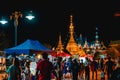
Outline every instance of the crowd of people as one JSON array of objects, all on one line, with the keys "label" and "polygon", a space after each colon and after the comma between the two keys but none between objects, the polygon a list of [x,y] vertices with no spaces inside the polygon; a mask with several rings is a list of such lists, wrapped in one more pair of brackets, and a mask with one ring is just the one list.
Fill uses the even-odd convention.
[{"label": "crowd of people", "polygon": [[18,58],[14,58],[12,61],[12,64],[7,68],[6,72],[8,75],[8,80],[53,80],[51,79],[58,80],[64,80],[70,78],[68,79],[77,80],[83,80],[81,79],[85,78],[85,80],[90,80],[90,72],[92,72],[92,80],[98,80],[98,71],[100,71],[102,73],[100,74],[101,80],[105,80],[105,73],[107,76],[107,80],[120,80],[120,58],[116,61],[111,59],[111,57],[107,57],[109,58],[106,60],[102,58],[97,60],[94,57],[91,61],[90,59],[86,57],[84,62],[83,63],[83,59],[79,59],[70,57],[65,59],[64,59],[61,57],[57,57],[52,61],[49,60],[48,55],[46,52],[43,52],[42,55],[42,59],[38,60],[40,61],[35,62],[36,64],[36,68],[35,66],[36,73],[34,74],[32,74],[30,68],[30,63],[32,62],[25,60],[27,61],[21,61],[25,63],[21,64]]}]

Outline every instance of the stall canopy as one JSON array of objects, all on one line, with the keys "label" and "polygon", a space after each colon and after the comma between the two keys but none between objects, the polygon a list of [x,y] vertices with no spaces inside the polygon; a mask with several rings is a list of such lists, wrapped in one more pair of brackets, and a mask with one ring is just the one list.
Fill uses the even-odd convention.
[{"label": "stall canopy", "polygon": [[50,49],[46,47],[37,40],[33,40],[29,39],[27,40],[21,44],[17,46],[10,48],[4,50],[5,54],[29,54],[31,50],[32,51],[53,51],[51,50]]}]

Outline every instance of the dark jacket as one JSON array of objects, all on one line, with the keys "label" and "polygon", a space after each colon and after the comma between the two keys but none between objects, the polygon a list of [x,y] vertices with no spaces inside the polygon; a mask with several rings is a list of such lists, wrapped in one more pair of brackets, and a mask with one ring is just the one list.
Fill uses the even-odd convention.
[{"label": "dark jacket", "polygon": [[112,76],[111,76],[110,80],[120,80],[120,67],[118,68],[114,71],[113,72]]}]

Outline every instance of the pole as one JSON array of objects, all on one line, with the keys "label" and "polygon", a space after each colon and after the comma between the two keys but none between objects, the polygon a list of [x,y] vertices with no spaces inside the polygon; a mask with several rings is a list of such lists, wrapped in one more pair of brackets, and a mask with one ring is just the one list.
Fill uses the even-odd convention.
[{"label": "pole", "polygon": [[14,30],[15,28],[14,33],[14,38],[15,36],[14,40],[15,44],[14,42],[15,47],[17,44],[17,32],[18,22],[18,18],[21,17],[22,17],[22,13],[17,11],[14,12],[14,14],[13,12],[11,16],[10,14],[10,19],[12,19],[13,17],[14,21]]},{"label": "pole", "polygon": [[15,32],[14,33],[14,42],[15,42],[14,44],[16,47],[17,43],[17,27],[18,26],[14,25]]},{"label": "pole", "polygon": [[14,25],[15,31],[14,36],[15,34],[15,41],[14,39],[15,43],[15,47],[17,44],[17,32],[18,22],[18,17],[16,18],[15,16],[14,19]]}]

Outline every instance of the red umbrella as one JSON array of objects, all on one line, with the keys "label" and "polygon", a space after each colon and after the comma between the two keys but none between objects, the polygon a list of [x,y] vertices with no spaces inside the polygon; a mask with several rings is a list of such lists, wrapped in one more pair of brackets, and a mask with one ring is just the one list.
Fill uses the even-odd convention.
[{"label": "red umbrella", "polygon": [[53,57],[57,57],[57,53],[53,53],[51,54]]},{"label": "red umbrella", "polygon": [[71,56],[71,54],[63,52],[59,53],[56,55],[59,57],[64,57]]},{"label": "red umbrella", "polygon": [[71,54],[63,52],[58,53],[56,52],[55,52],[51,54],[53,57],[64,57],[71,56]]},{"label": "red umbrella", "polygon": [[87,57],[87,54],[83,54],[81,55],[79,56],[81,57]]}]

